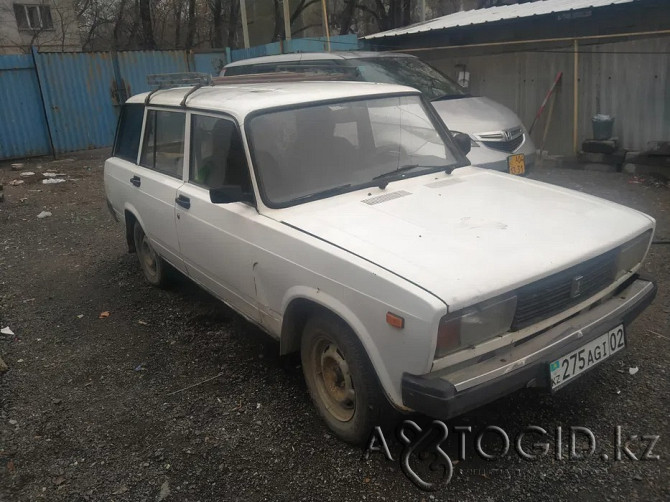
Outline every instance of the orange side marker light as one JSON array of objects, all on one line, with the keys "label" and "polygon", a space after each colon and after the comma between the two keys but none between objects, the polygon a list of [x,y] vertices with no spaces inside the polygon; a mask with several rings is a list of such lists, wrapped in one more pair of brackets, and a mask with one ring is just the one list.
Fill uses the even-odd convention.
[{"label": "orange side marker light", "polygon": [[404,318],[390,312],[386,312],[386,322],[390,325],[394,327],[399,329],[403,329],[404,327]]}]

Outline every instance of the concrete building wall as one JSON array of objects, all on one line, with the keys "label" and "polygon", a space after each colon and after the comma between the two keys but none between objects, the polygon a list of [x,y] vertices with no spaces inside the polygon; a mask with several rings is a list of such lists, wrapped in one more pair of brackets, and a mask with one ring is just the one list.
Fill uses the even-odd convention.
[{"label": "concrete building wall", "polygon": [[[81,50],[81,45],[76,15],[72,0],[0,0],[0,54],[17,54],[29,52],[32,44],[43,52],[77,51]],[[17,19],[16,6],[24,12]],[[39,11],[36,18],[34,15],[36,6]],[[24,10],[27,6],[29,11]]]}]

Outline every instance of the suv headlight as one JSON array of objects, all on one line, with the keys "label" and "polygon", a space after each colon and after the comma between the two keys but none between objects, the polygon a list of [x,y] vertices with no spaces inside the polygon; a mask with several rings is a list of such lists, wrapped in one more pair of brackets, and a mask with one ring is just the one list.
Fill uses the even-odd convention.
[{"label": "suv headlight", "polygon": [[516,311],[517,297],[513,295],[504,295],[481,303],[454,313],[448,314],[442,318],[439,325],[435,355],[436,359],[462,348],[476,345],[484,341],[509,331]]},{"label": "suv headlight", "polygon": [[617,260],[617,279],[627,273],[640,263],[644,257],[651,241],[652,230],[649,230],[625,244],[621,248]]}]

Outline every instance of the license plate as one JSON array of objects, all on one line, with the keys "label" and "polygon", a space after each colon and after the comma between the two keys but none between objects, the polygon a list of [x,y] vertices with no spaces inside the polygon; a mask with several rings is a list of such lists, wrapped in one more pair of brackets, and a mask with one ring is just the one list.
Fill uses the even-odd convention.
[{"label": "license plate", "polygon": [[515,154],[517,155],[512,155],[507,158],[509,173],[515,175],[521,175],[525,173],[525,158],[524,154]]},{"label": "license plate", "polygon": [[593,340],[580,348],[573,351],[550,363],[550,378],[552,390],[562,386],[590,368],[606,359],[612,355],[625,347],[625,341],[624,328],[622,324]]}]

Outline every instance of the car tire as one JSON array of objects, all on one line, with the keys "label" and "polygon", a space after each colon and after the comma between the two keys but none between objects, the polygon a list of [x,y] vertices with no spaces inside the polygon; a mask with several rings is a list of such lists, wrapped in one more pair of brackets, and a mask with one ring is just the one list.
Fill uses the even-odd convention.
[{"label": "car tire", "polygon": [[168,282],[168,265],[156,252],[153,248],[149,240],[139,222],[135,222],[134,229],[134,239],[136,252],[143,272],[146,279],[151,285],[158,287],[165,287]]},{"label": "car tire", "polygon": [[305,326],[301,342],[301,359],[305,380],[311,397],[319,413],[329,427],[340,439],[353,444],[361,444],[368,440],[372,431],[375,426],[386,427],[391,416],[395,416],[395,412],[383,392],[366,353],[357,337],[343,321],[333,315],[319,314],[309,319]]}]

